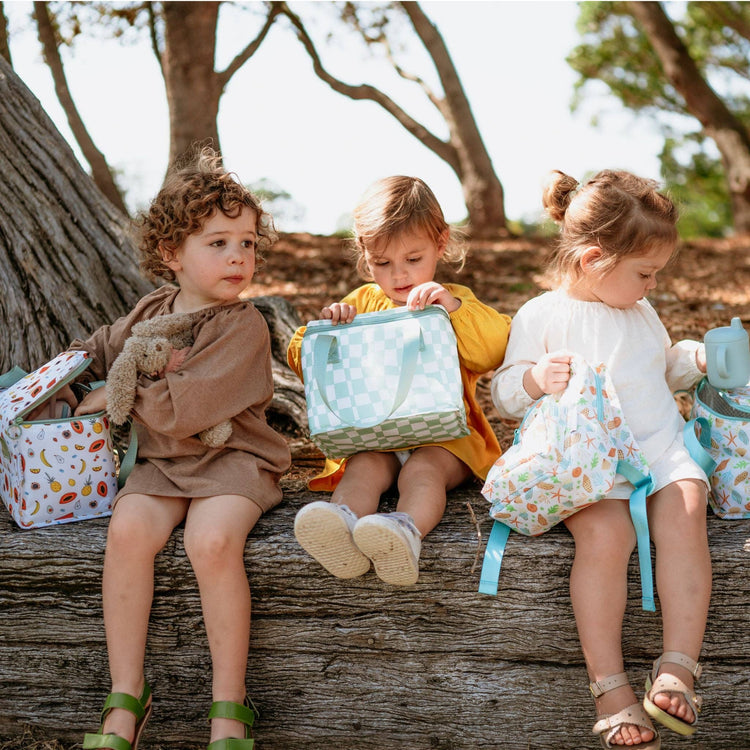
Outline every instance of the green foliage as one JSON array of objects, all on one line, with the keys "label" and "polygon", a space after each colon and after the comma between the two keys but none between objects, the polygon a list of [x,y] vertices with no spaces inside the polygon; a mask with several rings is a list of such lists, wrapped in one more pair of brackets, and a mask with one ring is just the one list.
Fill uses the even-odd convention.
[{"label": "green foliage", "polygon": [[[661,154],[662,176],[682,206],[681,232],[688,237],[698,233],[720,236],[732,225],[731,210],[723,167],[718,158],[712,155],[711,142],[704,131],[692,132],[696,125],[683,99],[667,81],[658,58],[645,35],[639,29],[624,2],[585,2],[580,4],[577,26],[581,40],[566,60],[578,74],[572,106],[577,109],[591,92],[601,91],[601,84],[628,109],[647,117],[661,129],[666,142]],[[739,2],[662,3],[678,34],[704,78],[721,97],[728,108],[740,121],[750,124],[750,3]]]},{"label": "green foliage", "polygon": [[707,237],[723,237],[732,224],[731,205],[723,169],[718,156],[707,152],[705,141],[697,133],[680,138],[667,138],[660,156],[663,176],[670,194],[680,209],[679,230],[682,238]]}]

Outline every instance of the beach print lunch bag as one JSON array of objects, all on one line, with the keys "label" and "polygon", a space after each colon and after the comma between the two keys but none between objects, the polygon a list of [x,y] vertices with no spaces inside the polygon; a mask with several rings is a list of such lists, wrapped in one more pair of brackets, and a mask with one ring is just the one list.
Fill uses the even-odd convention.
[{"label": "beach print lunch bag", "polygon": [[0,391],[0,496],[17,525],[26,529],[109,515],[117,487],[116,466],[108,418],[104,412],[79,417],[65,416],[27,421],[26,416],[63,386],[73,381],[91,362],[85,352],[69,351],[61,354],[32,373],[25,375],[19,370],[17,380]]},{"label": "beach print lunch bag", "polygon": [[706,449],[716,464],[714,472],[709,474],[710,487],[709,502],[714,514],[725,519],[737,519],[750,518],[750,386],[724,390],[715,389],[705,378],[697,385],[691,416],[704,418],[710,426],[710,445]]},{"label": "beach print lunch bag", "polygon": [[329,458],[343,458],[360,451],[400,449],[457,438],[468,434],[456,338],[447,312],[442,306],[430,305],[422,310],[394,309],[357,315],[351,323],[333,325],[327,320],[312,321],[307,327],[301,344],[301,359],[311,438]]},{"label": "beach print lunch bag", "polygon": [[482,493],[490,504],[490,516],[495,520],[485,554],[479,590],[483,593],[496,594],[503,551],[510,529],[529,536],[542,534],[567,517],[605,497],[612,489],[618,472],[634,485],[630,500],[630,511],[637,537],[644,610],[655,611],[650,551],[650,541],[646,511],[646,498],[653,485],[646,461],[624,418],[616,392],[603,364],[593,367],[577,354],[572,360],[570,381],[563,392],[542,396],[530,407],[515,434],[513,445],[497,460],[488,473]]},{"label": "beach print lunch bag", "polygon": [[571,376],[567,388],[561,393],[549,394],[539,399],[530,407],[515,434],[513,444],[495,463],[489,472],[482,493],[491,504],[490,515],[523,534],[537,536],[584,507],[596,502],[611,491],[618,471],[634,471],[644,477],[649,473],[645,459],[623,417],[618,398],[603,364],[593,368],[578,355],[571,361]]}]

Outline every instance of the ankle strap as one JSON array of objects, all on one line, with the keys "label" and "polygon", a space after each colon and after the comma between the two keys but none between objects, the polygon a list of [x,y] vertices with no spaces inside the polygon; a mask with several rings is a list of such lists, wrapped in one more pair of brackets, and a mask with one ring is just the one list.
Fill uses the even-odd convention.
[{"label": "ankle strap", "polygon": [[664,663],[669,663],[678,665],[683,667],[691,673],[695,679],[699,679],[702,672],[702,665],[683,653],[674,651],[667,651],[654,661],[653,670],[654,677],[658,675],[660,667]]},{"label": "ankle strap", "polygon": [[590,692],[594,698],[598,698],[605,693],[616,688],[629,684],[626,672],[622,672],[610,676],[598,681],[592,682],[589,685]]}]

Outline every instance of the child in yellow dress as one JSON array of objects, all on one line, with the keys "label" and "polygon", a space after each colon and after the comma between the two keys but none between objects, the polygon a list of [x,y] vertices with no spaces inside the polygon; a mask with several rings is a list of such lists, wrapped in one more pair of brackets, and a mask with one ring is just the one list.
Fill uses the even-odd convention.
[{"label": "child in yellow dress", "polygon": [[[366,193],[354,213],[354,229],[359,273],[373,281],[358,288],[340,301],[322,309],[321,318],[337,323],[350,323],[357,314],[390,309],[400,306],[418,310],[435,303],[447,309],[456,335],[469,435],[437,444],[423,445],[399,452],[362,451],[341,462],[327,459],[323,472],[309,482],[309,489],[333,492],[330,502],[317,501],[304,506],[295,517],[295,535],[301,546],[335,577],[352,578],[365,574],[373,563],[377,575],[385,582],[395,585],[412,585],[418,580],[421,539],[439,523],[446,508],[446,492],[474,475],[482,480],[501,452],[496,437],[477,402],[475,392],[479,377],[501,365],[510,329],[510,318],[479,301],[466,286],[438,283],[433,279],[440,261],[462,264],[467,252],[445,220],[441,208],[430,188],[419,178],[396,176],[377,181]],[[301,379],[302,326],[289,343],[288,362]],[[399,497],[395,513],[377,513],[381,495],[397,482]]]}]

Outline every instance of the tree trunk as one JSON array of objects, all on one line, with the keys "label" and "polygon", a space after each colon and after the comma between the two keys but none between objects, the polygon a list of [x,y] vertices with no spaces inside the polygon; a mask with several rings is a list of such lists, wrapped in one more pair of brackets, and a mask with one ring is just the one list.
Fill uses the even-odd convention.
[{"label": "tree trunk", "polygon": [[[283,2],[278,5],[297,30],[298,37],[312,60],[314,73],[335,91],[352,99],[373,101],[386,110],[412,135],[451,167],[462,185],[469,221],[469,230],[474,237],[493,237],[508,236],[502,186],[495,173],[479,132],[457,72],[444,43],[436,28],[423,13],[416,2],[402,3],[403,7],[438,71],[444,94],[442,98],[426,90],[424,83],[420,82],[425,93],[444,118],[450,134],[448,142],[443,141],[422,124],[413,118],[381,90],[369,84],[353,85],[345,83],[328,72],[324,67],[315,46],[300,17],[293,13],[287,4]],[[415,80],[415,76],[403,76]]]},{"label": "tree trunk", "polygon": [[152,286],[138,274],[122,214],[101,194],[89,176],[83,172],[71,150],[39,103],[4,59],[0,58],[0,237],[0,359],[0,372],[15,364],[28,369],[38,366],[66,347],[72,339],[88,333],[122,315]]},{"label": "tree trunk", "polygon": [[423,12],[418,2],[402,2],[401,6],[408,16],[416,32],[434,63],[445,95],[440,107],[448,125],[451,142],[457,153],[460,166],[459,174],[469,218],[469,228],[473,237],[496,237],[500,234],[507,234],[503,188],[495,172],[489,155],[484,144],[459,77],[444,41],[437,28]]},{"label": "tree trunk", "polygon": [[[575,544],[562,525],[535,539],[512,534],[505,552],[497,597],[478,594],[479,567],[471,569],[491,527],[486,503],[472,483],[449,493],[445,517],[423,543],[418,584],[402,588],[384,585],[372,571],[351,581],[332,578],[299,547],[293,535],[294,515],[302,505],[327,496],[303,490],[296,481],[283,480],[284,503],[260,519],[249,538],[244,557],[253,595],[252,628],[247,679],[248,691],[261,713],[254,730],[258,750],[564,750],[602,747],[591,732],[595,714],[567,588]],[[29,725],[39,737],[80,742],[84,732],[96,731],[99,708],[110,689],[100,593],[107,518],[27,531],[18,529],[0,505],[0,662],[3,666],[3,689],[0,693],[0,737],[19,737]],[[144,734],[144,748],[205,750],[209,731],[206,717],[211,701],[211,664],[196,582],[184,549],[182,526],[176,529],[155,562],[155,590],[144,671],[154,690],[154,714]],[[714,573],[714,587],[701,659],[706,665],[698,690],[706,699],[695,738],[669,739],[669,750],[747,750],[750,653],[748,551],[749,521],[726,521],[709,514],[708,529]],[[629,569],[629,595],[623,627],[623,651],[632,686],[641,694],[647,669],[662,649],[660,616],[640,610],[638,569],[634,556]],[[465,502],[471,502],[484,534],[481,546]],[[383,508],[396,506],[392,495]]]},{"label": "tree trunk", "polygon": [[750,232],[750,135],[742,122],[736,118],[703,77],[686,47],[676,33],[670,20],[658,2],[628,2],[628,9],[641,25],[660,61],[667,79],[684,99],[688,112],[699,120],[706,134],[714,140],[720,152],[726,175],[731,198],[735,230],[742,233]]},{"label": "tree trunk", "polygon": [[164,2],[163,7],[165,23],[165,44],[163,67],[168,101],[170,122],[170,165],[190,150],[196,140],[209,141],[216,151],[220,151],[217,121],[222,85],[214,70],[216,35],[219,2]]},{"label": "tree trunk", "polygon": [[12,65],[12,61],[8,39],[8,27],[7,18],[4,11],[4,3],[0,0],[0,54],[8,63]]},{"label": "tree trunk", "polygon": [[103,194],[120,210],[126,215],[129,213],[119,189],[116,184],[104,155],[96,146],[86,128],[75,105],[68,86],[55,33],[46,2],[34,2],[34,13],[37,23],[39,40],[42,46],[45,61],[51,72],[57,97],[66,115],[67,120],[75,139],[91,169],[92,178]]}]

